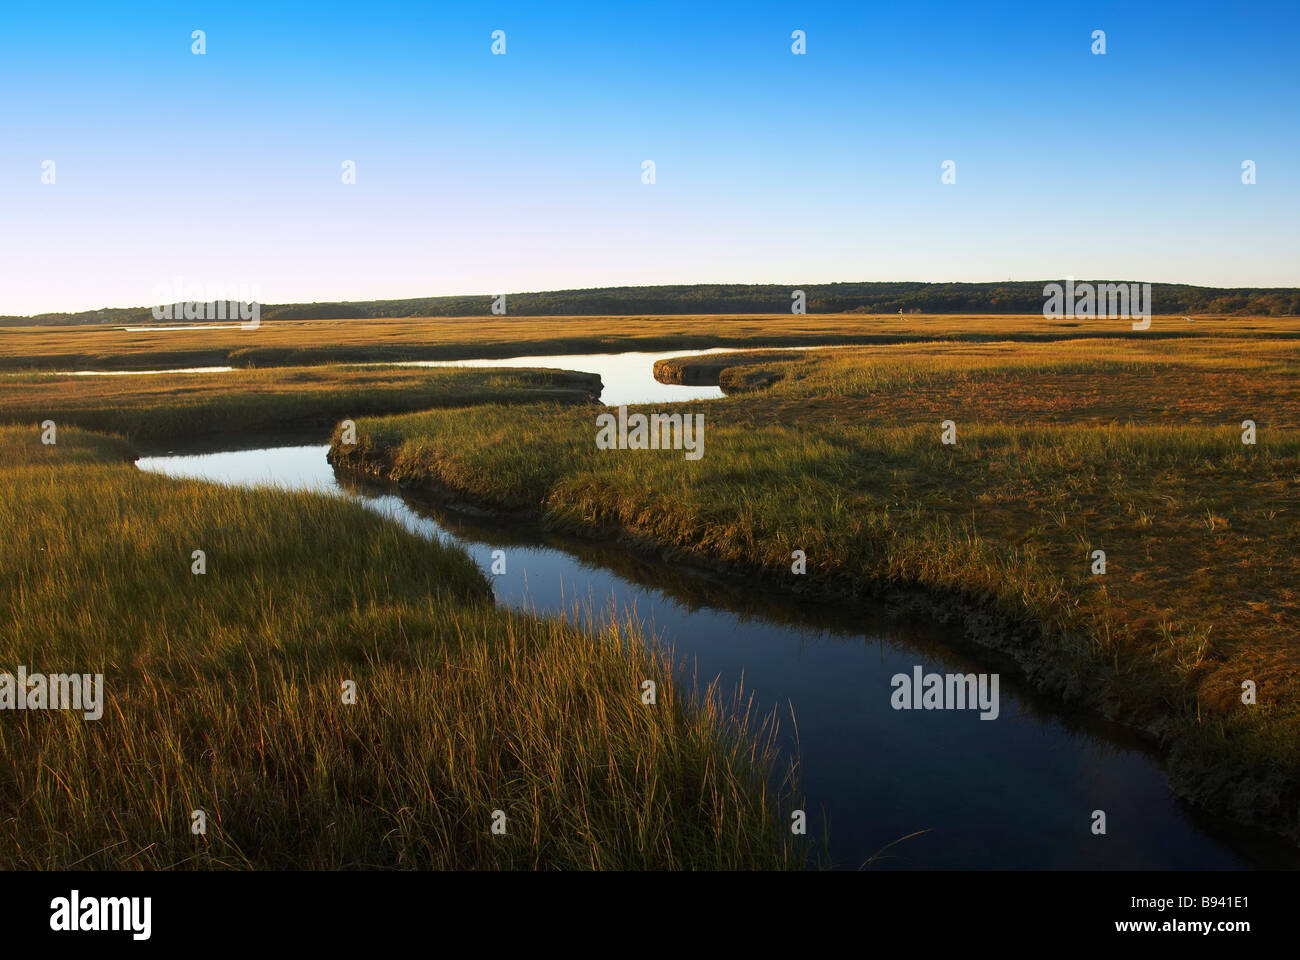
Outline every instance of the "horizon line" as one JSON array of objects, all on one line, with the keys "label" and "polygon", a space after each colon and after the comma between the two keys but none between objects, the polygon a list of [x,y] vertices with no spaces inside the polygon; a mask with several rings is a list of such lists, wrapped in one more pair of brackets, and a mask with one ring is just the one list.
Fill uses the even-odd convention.
[{"label": "horizon line", "polygon": [[[1047,284],[1070,280],[1080,283],[1148,283],[1152,286],[1182,287],[1195,290],[1275,292],[1300,292],[1300,286],[1221,286],[1158,281],[1101,279],[1080,279],[1073,276],[1054,279],[963,281],[927,280],[842,280],[803,284],[771,282],[700,282],[616,285],[593,287],[568,287],[539,290],[502,291],[495,293],[474,292],[374,298],[353,300],[297,300],[268,303],[249,301],[267,307],[305,307],[335,304],[343,305],[388,302],[397,303],[424,300],[443,300],[473,297],[481,297],[489,301],[499,296],[512,297],[567,293],[587,293],[605,291],[738,287],[769,287],[792,290],[845,285],[991,286],[1001,284]],[[27,314],[0,314],[4,319],[30,319],[58,315],[74,316],[124,310],[142,310],[184,302],[217,302],[225,297],[207,301],[173,301],[161,304],[135,304],[123,306],[106,306],[76,310],[49,310]]]}]

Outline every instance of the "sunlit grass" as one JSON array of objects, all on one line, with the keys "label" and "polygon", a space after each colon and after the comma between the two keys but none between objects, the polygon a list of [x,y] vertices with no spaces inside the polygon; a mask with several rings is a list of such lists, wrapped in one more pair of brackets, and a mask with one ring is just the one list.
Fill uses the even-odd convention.
[{"label": "sunlit grass", "polygon": [[113,369],[224,364],[239,366],[300,365],[643,350],[667,350],[729,346],[917,342],[942,339],[959,341],[1054,340],[1069,337],[1124,337],[1129,342],[1166,342],[1159,338],[1213,335],[1258,338],[1300,336],[1296,318],[1199,317],[1191,324],[1179,316],[1154,316],[1149,332],[1134,334],[1129,320],[1048,320],[1039,315],[900,315],[775,313],[764,315],[720,315],[521,317],[499,316],[292,321],[265,321],[257,330],[157,331],[128,332],[113,325],[0,326],[0,369]]},{"label": "sunlit grass", "polygon": [[[137,472],[121,442],[65,427],[53,447],[41,445],[34,426],[0,428],[0,525],[7,533],[0,564],[0,671],[104,673],[107,703],[100,721],[63,711],[0,711],[0,868],[168,869],[173,868],[781,868],[804,864],[786,828],[788,779],[776,771],[772,729],[714,690],[694,694],[678,686],[666,654],[646,647],[633,624],[583,630],[493,607],[485,580],[462,551],[422,539],[350,501],[272,489],[242,490]],[[208,814],[207,835],[190,833],[193,810]],[[645,678],[658,683],[658,704],[640,702]],[[192,573],[193,550],[206,553],[207,573]],[[505,835],[490,832],[495,809],[507,816]],[[356,705],[343,703],[343,681],[355,682]]]},{"label": "sunlit grass", "polygon": [[[1092,343],[892,346],[836,351],[736,370],[774,375],[773,387],[706,404],[680,405],[707,416],[703,460],[687,462],[679,451],[598,451],[592,411],[489,406],[361,421],[357,446],[331,450],[336,463],[410,483],[444,487],[492,506],[531,511],[551,526],[589,533],[624,531],[638,539],[792,585],[790,552],[807,552],[806,594],[873,596],[883,587],[921,587],[989,608],[1026,636],[1011,649],[1037,687],[1160,737],[1170,755],[1175,789],[1209,807],[1295,833],[1300,825],[1300,650],[1293,633],[1300,616],[1300,522],[1295,491],[1300,480],[1300,415],[1292,345],[1221,340],[1178,347]],[[940,419],[957,422],[957,445],[941,444]],[[1258,443],[1243,445],[1241,420],[1257,420]],[[1244,680],[1257,684],[1259,704],[1241,703]],[[1091,554],[1104,549],[1108,570],[1094,576]]]},{"label": "sunlit grass", "polygon": [[370,414],[485,402],[585,402],[599,393],[599,377],[566,371],[540,370],[320,366],[237,370],[223,373],[128,376],[82,376],[27,374],[0,376],[0,423],[37,423],[52,419],[57,426],[69,425],[118,434],[142,444],[316,429],[323,433],[338,420]]}]

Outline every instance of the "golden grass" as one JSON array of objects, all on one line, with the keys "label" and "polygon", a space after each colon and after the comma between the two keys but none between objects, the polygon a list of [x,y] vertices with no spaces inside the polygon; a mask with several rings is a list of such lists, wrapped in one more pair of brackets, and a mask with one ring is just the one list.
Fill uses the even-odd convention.
[{"label": "golden grass", "polygon": [[[1293,633],[1300,616],[1300,432],[1297,344],[1222,338],[1172,343],[918,344],[831,351],[722,373],[765,377],[774,386],[711,403],[678,406],[706,414],[705,456],[691,463],[678,452],[597,451],[591,411],[488,407],[362,421],[358,446],[332,449],[336,463],[449,489],[487,504],[532,511],[552,526],[587,532],[622,530],[659,545],[792,585],[790,552],[807,551],[806,592],[867,597],[886,587],[924,586],[936,597],[959,595],[1029,629],[982,639],[1011,649],[1037,687],[1144,730],[1166,745],[1175,789],[1208,808],[1300,836],[1300,650]],[[1240,422],[1248,417],[1258,423],[1258,444],[1242,445]],[[957,422],[958,445],[941,444],[940,420]],[[1259,704],[1241,703],[1244,680],[1258,684]],[[1107,552],[1106,574],[1090,573],[1094,549]]]},{"label": "golden grass", "polygon": [[594,375],[542,370],[316,366],[267,369],[241,369],[223,373],[98,376],[31,374],[0,376],[0,422],[35,424],[50,419],[58,426],[69,425],[118,434],[142,443],[316,430],[323,433],[339,420],[373,414],[485,402],[586,402],[599,393],[599,378]]},{"label": "golden grass", "polygon": [[[67,427],[48,448],[33,427],[0,427],[0,526],[8,533],[0,564],[0,672],[104,673],[107,705],[99,721],[68,711],[0,711],[0,869],[353,868],[776,868],[802,865],[779,809],[788,782],[774,774],[771,729],[724,705],[717,689],[695,695],[679,688],[664,652],[646,649],[632,625],[587,631],[494,608],[482,577],[462,551],[418,538],[351,501],[270,489],[242,490],[139,473],[123,443]],[[642,705],[639,684],[657,680],[658,704]],[[193,810],[208,814],[207,835],[190,833]],[[194,549],[207,551],[207,574],[190,571]],[[507,815],[505,836],[490,831],[494,809]],[[357,703],[343,703],[342,683],[356,683]]]},{"label": "golden grass", "polygon": [[1300,428],[1300,343],[1288,340],[1243,340],[1208,337],[1176,342],[1085,339],[1045,343],[923,343],[841,348],[828,352],[774,352],[678,358],[658,362],[661,379],[719,383],[733,395],[782,383],[752,408],[760,422],[818,421],[830,411],[864,420],[935,423],[948,418],[1004,423],[1234,424],[1252,418],[1259,427]]},{"label": "golden grass", "polygon": [[1046,320],[1040,315],[961,315],[771,314],[590,317],[517,317],[410,318],[371,320],[264,321],[257,330],[216,330],[196,332],[131,332],[109,325],[0,327],[0,368],[53,370],[152,368],[211,365],[285,365],[600,352],[627,350],[668,350],[700,347],[918,341],[940,339],[1029,340],[1084,336],[1144,337],[1149,340],[1170,336],[1300,337],[1300,322],[1293,318],[1198,317],[1192,324],[1177,316],[1156,316],[1148,332],[1135,334],[1126,320]]}]

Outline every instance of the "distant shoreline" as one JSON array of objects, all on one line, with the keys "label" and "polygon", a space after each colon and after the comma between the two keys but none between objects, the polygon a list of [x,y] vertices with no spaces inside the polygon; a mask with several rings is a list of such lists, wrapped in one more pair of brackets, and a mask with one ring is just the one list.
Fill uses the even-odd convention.
[{"label": "distant shoreline", "polygon": [[[804,291],[807,313],[865,313],[874,315],[919,313],[1036,314],[1043,310],[1043,287],[1061,278],[1039,280],[967,283],[919,282],[842,282],[823,284],[697,284],[573,289],[505,294],[505,316],[606,316],[714,314],[737,315],[789,314],[794,291]],[[494,316],[493,304],[502,294],[486,293],[419,298],[264,304],[261,311],[262,320],[356,319]],[[1300,316],[1300,287],[1211,287],[1151,282],[1155,313]],[[153,305],[0,317],[0,326],[109,323],[128,325],[154,323]],[[1113,282],[1130,282],[1133,278],[1118,278]],[[1111,282],[1104,278],[1091,278],[1093,282]]]}]

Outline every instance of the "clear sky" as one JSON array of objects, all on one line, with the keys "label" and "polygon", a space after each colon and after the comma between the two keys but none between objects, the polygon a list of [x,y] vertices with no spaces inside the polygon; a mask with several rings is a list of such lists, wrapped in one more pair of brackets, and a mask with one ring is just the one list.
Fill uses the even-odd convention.
[{"label": "clear sky", "polygon": [[[0,28],[0,315],[152,304],[160,284],[243,285],[267,303],[692,282],[818,283],[854,280],[1124,279],[1232,286],[1300,284],[1300,3],[1280,3],[552,3],[56,3],[3,0]],[[492,31],[506,31],[506,55],[492,55]],[[806,55],[791,53],[793,30],[806,31]],[[206,54],[192,54],[192,30],[206,31]],[[1241,183],[1244,160],[1255,161],[1257,183]],[[1105,55],[1090,52],[1096,29],[1106,31]],[[642,161],[655,161],[655,184],[642,183]],[[942,163],[955,162],[956,183],[941,183]],[[356,184],[341,183],[346,160],[356,163]],[[54,184],[42,183],[44,161],[54,161]]]}]

